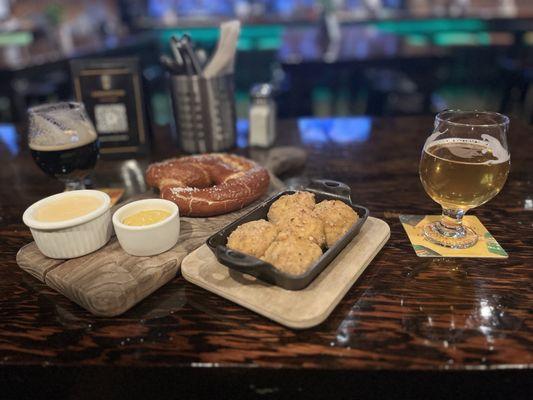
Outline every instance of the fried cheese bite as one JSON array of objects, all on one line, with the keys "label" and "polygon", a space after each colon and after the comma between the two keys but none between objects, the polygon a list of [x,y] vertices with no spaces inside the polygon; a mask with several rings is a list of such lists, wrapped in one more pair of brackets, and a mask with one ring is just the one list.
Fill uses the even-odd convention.
[{"label": "fried cheese bite", "polygon": [[307,271],[314,262],[319,259],[322,254],[321,248],[314,243],[307,240],[295,238],[288,238],[285,240],[275,240],[266,251],[262,259],[271,264],[279,270],[288,274],[295,275],[299,275]]},{"label": "fried cheese bite", "polygon": [[279,231],[275,225],[265,220],[256,220],[241,225],[234,231],[230,235],[228,239],[227,246],[231,249],[259,258],[264,255],[267,249],[275,239]]},{"label": "fried cheese bite", "polygon": [[315,206],[315,195],[310,192],[300,191],[290,195],[283,195],[272,204],[268,212],[268,217],[269,221],[276,224],[284,219],[293,212],[302,208],[313,210]]},{"label": "fried cheese bite", "polygon": [[328,247],[332,246],[355,224],[359,217],[353,209],[341,201],[337,200],[324,200],[316,205],[313,212],[313,214],[323,221],[326,241]]},{"label": "fried cheese bite", "polygon": [[279,235],[279,239],[282,240],[292,238],[302,239],[310,241],[321,247],[325,246],[326,242],[324,224],[321,219],[315,216],[311,210],[305,207],[301,207],[292,211],[291,213],[286,214],[284,218],[277,223],[280,232]]}]

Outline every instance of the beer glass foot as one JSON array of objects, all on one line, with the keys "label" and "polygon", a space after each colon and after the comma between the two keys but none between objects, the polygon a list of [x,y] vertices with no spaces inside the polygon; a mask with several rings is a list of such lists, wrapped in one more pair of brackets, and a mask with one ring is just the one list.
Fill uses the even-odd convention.
[{"label": "beer glass foot", "polygon": [[474,246],[478,240],[478,235],[470,228],[463,225],[458,229],[450,229],[444,225],[439,221],[437,221],[426,225],[423,229],[424,236],[427,241],[445,247],[460,249],[468,248]]}]

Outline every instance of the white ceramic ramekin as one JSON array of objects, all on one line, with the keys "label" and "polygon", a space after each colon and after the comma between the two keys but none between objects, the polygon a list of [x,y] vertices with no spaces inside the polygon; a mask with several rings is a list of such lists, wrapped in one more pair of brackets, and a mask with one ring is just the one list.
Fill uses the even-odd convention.
[{"label": "white ceramic ramekin", "polygon": [[[177,205],[171,201],[160,199],[145,199],[126,204],[115,212],[112,219],[116,235],[122,248],[128,253],[135,256],[149,256],[159,254],[168,250],[177,243],[180,231],[180,227],[179,210]],[[164,210],[170,212],[171,215],[158,223],[142,226],[131,226],[121,223],[125,218],[138,212],[147,210]]]},{"label": "white ceramic ramekin", "polygon": [[[93,190],[77,190],[52,195],[33,204],[23,213],[23,222],[29,227],[36,244],[40,251],[47,257],[61,259],[79,257],[97,250],[105,245],[110,239],[112,232],[110,209],[111,198],[104,192]],[[35,211],[45,204],[61,198],[80,195],[96,197],[102,201],[102,205],[97,209],[83,216],[59,222],[44,222],[34,219]]]}]

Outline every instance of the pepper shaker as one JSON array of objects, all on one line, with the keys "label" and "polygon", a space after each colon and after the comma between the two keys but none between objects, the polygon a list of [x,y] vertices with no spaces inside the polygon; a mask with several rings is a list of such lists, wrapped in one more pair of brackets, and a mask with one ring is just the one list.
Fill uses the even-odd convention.
[{"label": "pepper shaker", "polygon": [[275,125],[276,119],[276,104],[273,98],[273,90],[271,84],[258,84],[253,86],[250,92],[251,98],[251,104],[249,112],[249,142],[250,146],[269,147],[273,144],[276,136],[276,129]]}]

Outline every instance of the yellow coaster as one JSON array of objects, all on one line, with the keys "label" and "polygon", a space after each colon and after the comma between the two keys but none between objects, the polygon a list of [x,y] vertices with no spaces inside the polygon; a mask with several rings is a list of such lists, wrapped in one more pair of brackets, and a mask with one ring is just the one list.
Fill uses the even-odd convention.
[{"label": "yellow coaster", "polygon": [[400,220],[418,257],[457,257],[480,258],[508,258],[508,254],[504,250],[476,216],[464,216],[463,223],[475,231],[479,237],[478,242],[472,247],[465,249],[453,249],[437,245],[425,240],[422,230],[425,225],[432,222],[440,220],[441,216],[437,215],[422,216],[420,215],[400,215]]},{"label": "yellow coaster", "polygon": [[111,200],[111,206],[115,205],[120,199],[123,195],[124,193],[124,189],[120,188],[99,188],[95,189],[104,192],[110,196]]}]

